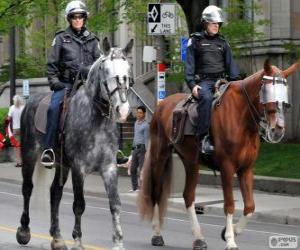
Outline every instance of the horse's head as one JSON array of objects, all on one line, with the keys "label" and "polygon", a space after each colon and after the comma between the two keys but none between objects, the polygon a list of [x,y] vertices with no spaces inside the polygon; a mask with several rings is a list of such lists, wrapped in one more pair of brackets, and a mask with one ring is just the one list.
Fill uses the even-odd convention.
[{"label": "horse's head", "polygon": [[92,68],[91,71],[99,69],[98,73],[99,77],[97,81],[99,85],[97,86],[94,101],[97,107],[101,110],[102,114],[115,120],[119,122],[125,122],[127,117],[129,113],[129,105],[127,96],[130,85],[133,83],[131,68],[131,66],[127,59],[127,55],[131,52],[133,45],[133,40],[130,41],[124,49],[118,48],[112,48],[109,43],[107,37],[103,41],[104,56],[100,58],[98,63],[98,67]]},{"label": "horse's head", "polygon": [[263,128],[263,136],[266,141],[274,143],[279,142],[283,138],[285,130],[285,117],[284,115],[286,110],[290,105],[288,98],[288,89],[287,82],[286,78],[296,70],[300,65],[299,63],[294,64],[286,70],[282,71],[275,66],[271,65],[269,60],[266,60],[264,67],[264,73],[262,80],[262,85],[260,93],[260,102],[263,108],[263,113],[264,115],[261,121],[261,124]]}]

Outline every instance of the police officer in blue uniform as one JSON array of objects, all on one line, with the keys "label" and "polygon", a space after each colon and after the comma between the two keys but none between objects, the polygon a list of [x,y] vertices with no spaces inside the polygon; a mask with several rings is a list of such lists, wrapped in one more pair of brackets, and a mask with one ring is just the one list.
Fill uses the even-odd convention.
[{"label": "police officer in blue uniform", "polygon": [[222,10],[216,6],[210,5],[203,10],[201,22],[203,29],[202,31],[192,34],[188,42],[187,53],[185,68],[185,79],[189,88],[192,92],[192,95],[199,100],[198,109],[199,120],[197,130],[197,138],[200,144],[201,153],[208,154],[213,152],[214,148],[210,141],[208,133],[210,125],[211,107],[213,96],[214,84],[221,78],[225,78],[229,80],[235,80],[239,79],[239,71],[233,60],[230,47],[224,37],[219,34],[219,29],[223,22],[223,17]]},{"label": "police officer in blue uniform", "polygon": [[70,26],[64,31],[57,33],[52,44],[52,49],[48,59],[47,71],[50,88],[53,92],[49,109],[47,115],[47,130],[43,140],[44,151],[41,158],[41,163],[46,167],[51,168],[55,161],[55,155],[53,150],[56,145],[60,111],[60,105],[64,97],[65,91],[72,88],[75,80],[79,75],[81,79],[86,79],[90,68],[92,65],[101,55],[98,38],[85,27],[85,24],[88,17],[88,13],[85,4],[79,0],[75,0],[68,3],[66,7],[65,14]]}]

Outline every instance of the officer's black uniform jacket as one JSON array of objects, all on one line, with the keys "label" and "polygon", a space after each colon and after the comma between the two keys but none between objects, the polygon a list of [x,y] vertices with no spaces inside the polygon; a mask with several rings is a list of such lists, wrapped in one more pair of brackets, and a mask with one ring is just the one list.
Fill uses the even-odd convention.
[{"label": "officer's black uniform jacket", "polygon": [[99,46],[98,39],[95,35],[84,28],[76,35],[74,30],[70,27],[64,31],[58,32],[55,37],[52,44],[52,49],[48,59],[47,68],[48,81],[52,90],[54,84],[58,82],[69,83],[73,84],[78,71],[82,72],[86,76],[92,64],[100,57],[101,53]]},{"label": "officer's black uniform jacket", "polygon": [[192,90],[195,85],[197,84],[195,80],[195,75],[203,76],[208,75],[216,76],[215,78],[219,78],[218,76],[225,75],[229,80],[234,80],[239,78],[239,72],[238,68],[234,62],[232,56],[231,50],[227,42],[222,36],[218,34],[212,37],[207,35],[205,31],[200,32],[192,34],[192,35],[188,43],[186,59],[185,70],[185,79],[187,83],[189,88]]}]

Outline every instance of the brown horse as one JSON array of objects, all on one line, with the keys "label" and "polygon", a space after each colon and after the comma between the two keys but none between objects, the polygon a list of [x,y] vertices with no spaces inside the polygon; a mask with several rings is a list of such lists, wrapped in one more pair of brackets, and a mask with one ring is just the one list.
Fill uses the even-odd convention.
[{"label": "brown horse", "polygon": [[[267,59],[264,65],[264,69],[243,80],[233,82],[224,94],[220,105],[214,108],[212,112],[211,133],[215,149],[212,158],[220,170],[222,182],[224,201],[224,210],[226,217],[226,228],[223,233],[223,237],[226,242],[226,249],[236,250],[235,235],[243,231],[255,208],[253,196],[253,167],[258,154],[260,143],[259,131],[266,140],[273,143],[281,140],[284,134],[284,110],[288,103],[287,96],[286,77],[293,73],[300,65],[298,62],[284,71],[279,70],[276,66],[272,66]],[[194,204],[196,187],[198,180],[200,162],[196,140],[193,136],[185,136],[181,144],[173,144],[171,139],[172,121],[172,113],[178,102],[187,97],[185,94],[176,94],[168,97],[158,105],[151,121],[150,136],[150,145],[144,162],[142,187],[139,196],[139,210],[142,217],[152,220],[154,234],[151,244],[160,246],[164,244],[160,229],[166,209],[171,186],[172,168],[172,150],[178,154],[184,164],[186,175],[185,185],[183,196],[191,224],[192,231],[195,238],[192,249],[208,249],[196,216]],[[233,224],[234,205],[233,188],[233,174],[237,174],[244,203],[244,213],[237,223]]]}]

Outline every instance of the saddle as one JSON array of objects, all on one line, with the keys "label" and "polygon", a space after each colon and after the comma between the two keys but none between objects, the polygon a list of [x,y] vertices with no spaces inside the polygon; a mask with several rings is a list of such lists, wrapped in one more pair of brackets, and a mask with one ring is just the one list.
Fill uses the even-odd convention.
[{"label": "saddle", "polygon": [[[34,117],[34,122],[36,129],[40,132],[44,134],[46,134],[47,121],[47,115],[51,100],[52,95],[52,91],[42,99],[38,105],[37,110]],[[72,98],[76,93],[77,91],[84,83],[83,81],[79,81],[77,80],[74,84],[72,89],[70,93],[65,93],[65,95],[63,101],[60,105],[61,105],[62,112],[60,112],[59,126],[59,130],[62,134],[64,129],[64,124],[70,102]]]},{"label": "saddle", "polygon": [[[173,111],[172,128],[172,137],[171,139],[173,144],[178,144],[182,143],[185,135],[195,135],[197,126],[198,118],[197,105],[198,107],[198,100],[191,95],[189,95],[178,103]],[[214,89],[214,97],[212,105],[212,110],[221,104],[221,102],[223,95],[231,84],[224,79],[221,79],[216,82]]]}]

